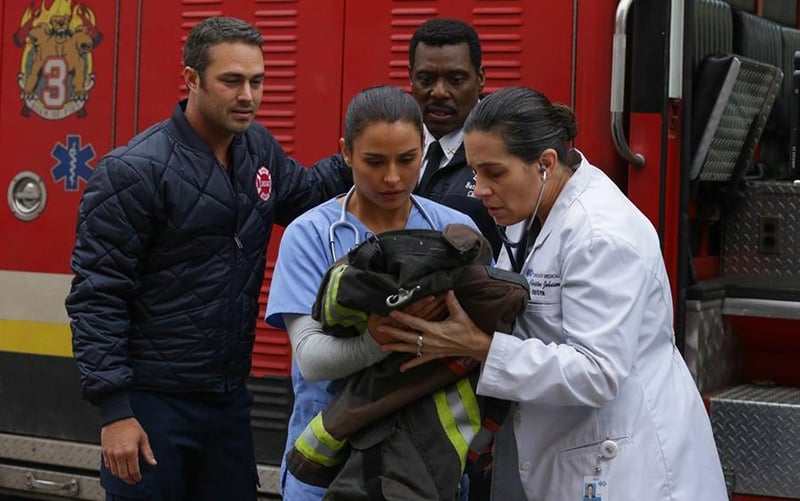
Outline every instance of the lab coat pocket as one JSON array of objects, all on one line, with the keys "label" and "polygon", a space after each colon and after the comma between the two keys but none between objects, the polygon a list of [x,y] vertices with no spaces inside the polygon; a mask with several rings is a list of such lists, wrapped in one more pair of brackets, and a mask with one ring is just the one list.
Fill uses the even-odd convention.
[{"label": "lab coat pocket", "polygon": [[623,436],[621,437],[613,437],[601,440],[594,441],[588,444],[560,449],[558,453],[559,459],[568,462],[578,462],[589,461],[594,465],[601,458],[606,461],[612,460],[616,457],[620,450],[628,446],[631,442],[630,436]]},{"label": "lab coat pocket", "polygon": [[546,302],[542,298],[528,303],[524,314],[517,319],[517,328],[514,333],[524,333],[528,337],[533,335],[545,343],[552,342],[562,342],[562,313],[560,300],[554,299],[554,302]]}]

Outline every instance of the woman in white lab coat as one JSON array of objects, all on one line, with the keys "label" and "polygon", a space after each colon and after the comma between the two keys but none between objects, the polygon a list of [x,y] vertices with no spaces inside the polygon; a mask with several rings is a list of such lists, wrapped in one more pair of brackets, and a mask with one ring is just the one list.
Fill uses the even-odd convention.
[{"label": "woman in white lab coat", "polygon": [[[474,108],[464,127],[467,158],[476,173],[475,195],[482,199],[506,241],[497,265],[521,271],[532,289],[528,309],[519,319],[512,335],[481,332],[463,311],[451,292],[445,297],[451,315],[443,322],[430,322],[398,312],[391,314],[403,327],[384,326],[381,330],[398,340],[383,349],[418,353],[418,334],[423,337],[423,355],[410,362],[409,367],[442,356],[470,356],[483,362],[478,393],[517,402],[495,439],[492,491],[494,500],[581,500],[590,484],[596,497],[605,501],[639,500],[718,501],[727,500],[722,471],[708,418],[699,393],[674,342],[672,298],[656,232],[648,220],[602,171],[570,146],[577,133],[574,115],[565,105],[552,105],[544,95],[526,88],[509,88],[492,93]],[[529,235],[532,246],[524,245]]]}]

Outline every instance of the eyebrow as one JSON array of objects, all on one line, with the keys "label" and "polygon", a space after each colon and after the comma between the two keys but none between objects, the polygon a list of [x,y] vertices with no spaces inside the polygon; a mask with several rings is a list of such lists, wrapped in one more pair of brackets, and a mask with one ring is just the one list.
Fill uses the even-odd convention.
[{"label": "eyebrow", "polygon": [[261,78],[265,77],[265,72],[258,73],[248,76],[243,73],[233,71],[229,72],[222,73],[217,77],[222,78],[228,78],[232,77],[250,79],[257,78]]},{"label": "eyebrow", "polygon": [[472,164],[469,165],[474,169],[483,168],[488,168],[497,166],[501,167],[505,165],[499,162],[491,161],[487,161],[476,165]]},{"label": "eyebrow", "polygon": [[[385,157],[389,156],[384,153],[372,152],[367,151],[359,153],[363,157],[385,158]],[[417,150],[417,148],[412,148],[408,150],[400,153],[399,152],[398,156],[404,156],[413,155]]]}]

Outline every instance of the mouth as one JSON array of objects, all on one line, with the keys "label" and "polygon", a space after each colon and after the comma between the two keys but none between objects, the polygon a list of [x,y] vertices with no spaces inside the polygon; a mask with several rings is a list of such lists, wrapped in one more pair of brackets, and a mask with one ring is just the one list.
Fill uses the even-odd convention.
[{"label": "mouth", "polygon": [[426,107],[426,114],[432,118],[438,120],[446,120],[451,118],[456,115],[456,110],[450,107],[446,106],[437,105],[434,105]]},{"label": "mouth", "polygon": [[485,205],[485,206],[491,218],[495,219],[502,214],[503,210],[503,206],[493,206]]},{"label": "mouth", "polygon": [[245,109],[235,109],[231,111],[231,112],[234,117],[238,119],[249,119],[253,117],[254,112],[253,110]]},{"label": "mouth", "polygon": [[395,197],[403,195],[408,192],[404,190],[392,190],[390,191],[386,191],[380,192],[380,195],[384,197]]}]

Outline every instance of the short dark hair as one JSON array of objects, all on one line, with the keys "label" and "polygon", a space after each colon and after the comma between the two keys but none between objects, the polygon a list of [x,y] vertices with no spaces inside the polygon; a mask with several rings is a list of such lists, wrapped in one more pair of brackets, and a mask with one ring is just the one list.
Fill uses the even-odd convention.
[{"label": "short dark hair", "polygon": [[419,43],[435,47],[454,45],[464,43],[468,45],[471,62],[477,73],[480,69],[482,64],[482,53],[480,40],[475,30],[468,24],[459,20],[447,18],[435,18],[422,23],[413,34],[409,44],[409,66],[414,67],[416,49]]},{"label": "short dark hair", "polygon": [[256,27],[240,19],[229,17],[210,17],[205,19],[192,28],[184,46],[183,57],[184,65],[194,68],[201,77],[209,63],[209,50],[214,45],[226,42],[240,42],[261,48],[263,44],[263,38]]},{"label": "short dark hair", "polygon": [[380,122],[392,123],[399,122],[405,122],[410,123],[418,129],[422,138],[423,131],[422,118],[419,106],[412,96],[400,87],[386,85],[366,88],[353,97],[348,106],[344,121],[344,140],[348,149],[352,149],[353,142],[363,131],[369,125]]},{"label": "short dark hair", "polygon": [[493,92],[481,100],[472,110],[466,120],[463,128],[465,132],[476,131],[494,133],[501,137],[508,152],[528,163],[535,162],[544,150],[550,148],[554,149],[562,162],[570,163],[565,154],[568,150],[567,146],[577,135],[577,127],[574,114],[568,106],[559,103],[553,104],[543,93],[524,87],[510,87]]}]

